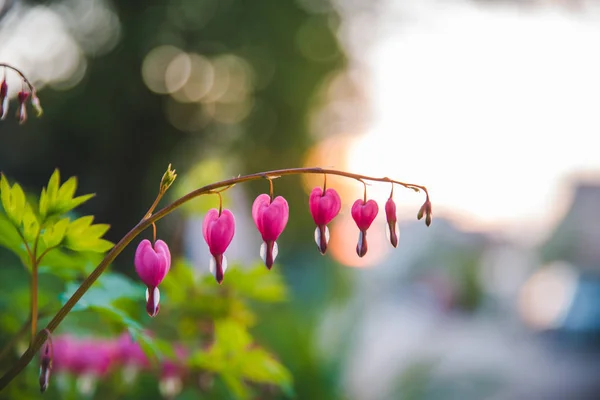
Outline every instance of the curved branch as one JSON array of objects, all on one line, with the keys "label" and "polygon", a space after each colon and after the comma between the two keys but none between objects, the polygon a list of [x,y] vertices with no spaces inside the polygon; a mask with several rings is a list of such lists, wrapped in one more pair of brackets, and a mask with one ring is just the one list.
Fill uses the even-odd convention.
[{"label": "curved branch", "polygon": [[[30,362],[46,340],[48,333],[54,331],[79,300],[110,264],[124,249],[131,241],[152,224],[166,216],[185,203],[199,196],[213,193],[217,189],[231,187],[236,184],[266,178],[272,178],[289,175],[310,174],[326,174],[342,176],[362,182],[366,180],[371,181],[393,183],[416,191],[423,190],[428,199],[429,195],[425,186],[397,181],[386,177],[380,178],[346,172],[332,169],[314,168],[292,168],[288,169],[275,170],[241,176],[218,182],[199,188],[185,195],[151,215],[145,214],[144,218],[123,237],[108,253],[105,257],[67,301],[43,330],[38,333],[28,349],[14,365],[0,379],[0,390],[4,389]],[[157,206],[155,201],[153,207]]]}]

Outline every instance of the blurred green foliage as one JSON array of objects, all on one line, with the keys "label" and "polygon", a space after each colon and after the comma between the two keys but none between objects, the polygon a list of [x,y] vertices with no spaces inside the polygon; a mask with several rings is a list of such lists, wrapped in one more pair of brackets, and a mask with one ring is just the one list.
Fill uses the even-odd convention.
[{"label": "blurred green foliage", "polygon": [[[277,303],[286,300],[287,294],[282,278],[276,271],[268,271],[262,264],[249,268],[234,265],[227,275],[227,285],[217,285],[211,275],[199,276],[192,266],[181,260],[175,262],[161,287],[164,306],[158,318],[148,320],[143,307],[144,286],[117,272],[105,272],[75,306],[68,317],[54,334],[54,342],[67,332],[71,336],[114,339],[126,331],[140,346],[153,366],[133,381],[123,382],[126,372],[121,368],[111,368],[108,375],[90,376],[84,373],[77,377],[59,368],[51,379],[49,392],[45,396],[52,398],[128,398],[132,392],[145,398],[157,397],[162,384],[161,369],[167,360],[176,360],[186,372],[185,393],[200,398],[212,399],[220,398],[249,399],[260,393],[261,398],[273,397],[279,393],[293,395],[292,375],[272,353],[257,344],[249,330],[259,319],[252,310],[254,302]],[[32,195],[27,197],[18,183],[11,184],[3,175],[0,182],[2,204],[0,245],[17,255],[0,272],[0,302],[6,311],[0,319],[0,334],[2,338],[2,370],[7,369],[17,359],[27,342],[30,288],[28,275],[32,273],[32,265],[42,265],[39,290],[41,325],[56,312],[72,295],[90,270],[85,261],[86,254],[103,253],[113,245],[101,238],[109,226],[94,224],[91,216],[78,217],[73,209],[90,195],[75,197],[76,181],[73,177],[61,185],[59,172],[55,171],[37,203]],[[38,391],[35,361],[5,391],[9,398],[30,398]],[[160,383],[152,386],[135,384],[145,379],[144,374],[152,376]],[[209,377],[209,385],[199,385],[200,376]],[[67,356],[56,349],[55,362]],[[16,259],[21,260],[26,270],[19,267]],[[95,265],[99,257],[87,259]],[[183,345],[186,354],[176,353]],[[11,342],[13,336],[19,332],[16,343]],[[164,397],[180,394],[177,390]],[[80,354],[82,361],[90,355]]]}]

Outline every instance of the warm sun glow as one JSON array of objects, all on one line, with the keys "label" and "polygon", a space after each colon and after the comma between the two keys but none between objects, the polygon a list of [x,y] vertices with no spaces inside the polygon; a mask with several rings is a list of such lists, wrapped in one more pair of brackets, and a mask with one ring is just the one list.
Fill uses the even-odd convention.
[{"label": "warm sun glow", "polygon": [[597,147],[593,145],[600,129],[600,119],[596,109],[600,99],[600,53],[596,50],[600,39],[600,26],[584,19],[558,12],[550,8],[525,12],[514,6],[488,8],[470,3],[429,8],[417,17],[402,24],[401,29],[392,30],[367,59],[371,64],[374,119],[370,132],[355,142],[350,151],[348,169],[366,174],[395,176],[406,181],[425,184],[430,188],[437,216],[449,209],[478,224],[507,225],[526,222],[528,227],[546,224],[555,217],[565,201],[559,194],[561,182],[575,171],[600,169]]}]

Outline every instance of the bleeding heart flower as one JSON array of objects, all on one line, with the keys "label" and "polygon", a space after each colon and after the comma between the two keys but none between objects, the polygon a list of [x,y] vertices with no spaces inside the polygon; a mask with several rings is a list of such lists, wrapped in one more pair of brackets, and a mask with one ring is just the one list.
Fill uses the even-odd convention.
[{"label": "bleeding heart flower", "polygon": [[270,270],[278,253],[278,247],[276,241],[279,236],[283,231],[288,221],[289,215],[289,207],[287,201],[281,196],[276,197],[272,202],[270,196],[266,194],[261,194],[255,199],[252,209],[252,216],[258,230],[261,234],[264,242],[261,246],[260,254],[268,269]]},{"label": "bleeding heart flower", "polygon": [[310,211],[314,221],[317,226],[315,230],[315,241],[322,255],[326,253],[329,238],[329,230],[327,226],[338,214],[341,208],[341,200],[339,195],[335,190],[330,188],[325,190],[325,192],[319,187],[315,187],[312,191],[309,198],[309,203]]},{"label": "bleeding heart flower", "polygon": [[0,85],[0,119],[5,119],[7,114],[9,105],[8,92],[8,87],[5,77]]},{"label": "bleeding heart flower", "polygon": [[210,252],[213,257],[210,264],[210,269],[219,284],[221,284],[224,278],[224,274],[227,268],[227,260],[224,253],[231,242],[235,232],[235,219],[231,211],[224,209],[221,213],[216,209],[210,209],[207,213],[204,219],[202,227],[203,235],[208,246]]},{"label": "bleeding heart flower", "polygon": [[395,203],[391,197],[387,201],[385,205],[385,209],[388,228],[387,233],[388,238],[391,242],[392,246],[397,247],[398,243],[398,238],[399,234],[397,224],[396,207]]},{"label": "bleeding heart flower", "polygon": [[25,123],[27,119],[27,109],[26,104],[27,100],[29,97],[29,93],[24,91],[19,91],[18,93],[18,97],[19,107],[16,115],[19,122],[21,124]]},{"label": "bleeding heart flower", "polygon": [[357,199],[353,205],[351,211],[352,216],[360,231],[356,250],[359,257],[363,257],[367,253],[368,247],[366,238],[367,230],[370,226],[378,213],[378,204],[373,200],[364,201],[363,199]]},{"label": "bleeding heart flower", "polygon": [[146,297],[147,303],[146,310],[151,317],[156,316],[160,308],[159,304],[160,294],[158,287],[170,269],[171,257],[168,246],[163,240],[157,240],[154,245],[154,248],[149,240],[145,239],[138,245],[135,255],[134,263],[137,272],[140,278],[147,286]]}]

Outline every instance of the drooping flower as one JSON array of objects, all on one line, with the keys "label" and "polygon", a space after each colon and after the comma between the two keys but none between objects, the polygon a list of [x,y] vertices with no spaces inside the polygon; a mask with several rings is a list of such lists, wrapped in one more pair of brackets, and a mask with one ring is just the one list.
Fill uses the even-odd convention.
[{"label": "drooping flower", "polygon": [[378,204],[373,200],[364,201],[363,199],[357,199],[353,205],[351,211],[352,216],[360,231],[357,244],[356,251],[359,257],[363,257],[367,252],[368,248],[366,236],[367,236],[367,230],[370,226],[378,213]]},{"label": "drooping flower", "polygon": [[224,253],[231,242],[235,232],[235,219],[231,211],[224,209],[221,213],[216,209],[210,209],[207,213],[204,219],[202,229],[204,238],[208,246],[212,257],[210,265],[211,272],[215,275],[216,280],[220,284],[222,283],[227,266],[227,260]]},{"label": "drooping flower", "polygon": [[339,194],[332,188],[326,189],[324,193],[321,187],[315,187],[312,191],[309,198],[309,208],[314,221],[317,226],[315,230],[315,241],[322,255],[326,253],[329,238],[329,230],[327,226],[338,214],[341,208],[341,200]]},{"label": "drooping flower", "polygon": [[417,218],[419,220],[423,218],[423,215],[425,215],[425,222],[427,226],[431,226],[430,225],[432,221],[432,206],[428,196],[427,196],[426,200],[422,206],[421,207],[418,213]]},{"label": "drooping flower", "polygon": [[387,201],[385,205],[386,218],[388,227],[387,234],[388,232],[388,237],[393,247],[397,247],[398,243],[398,236],[399,236],[397,224],[396,206],[394,200],[390,197]]},{"label": "drooping flower", "polygon": [[134,265],[140,278],[147,286],[146,297],[147,303],[146,310],[151,317],[156,316],[160,308],[159,304],[160,294],[158,287],[170,269],[171,257],[168,246],[163,240],[157,240],[154,245],[154,248],[149,240],[145,239],[138,245],[135,255]]},{"label": "drooping flower", "polygon": [[45,392],[48,387],[52,368],[53,352],[52,339],[48,330],[48,337],[45,342],[40,351],[40,367],[39,378],[40,390],[42,393]]},{"label": "drooping flower", "polygon": [[287,202],[283,197],[279,196],[272,201],[269,195],[265,194],[261,194],[255,199],[252,209],[252,216],[258,230],[261,234],[264,242],[261,246],[260,254],[268,269],[270,270],[278,253],[277,239],[283,231],[288,221],[289,215],[289,207]]},{"label": "drooping flower", "polygon": [[8,110],[9,105],[8,92],[8,86],[5,77],[0,85],[0,119],[4,120],[6,117]]},{"label": "drooping flower", "polygon": [[19,107],[16,115],[19,122],[21,124],[25,123],[27,119],[27,109],[26,104],[27,100],[29,97],[29,93],[25,91],[19,91],[18,96]]}]

